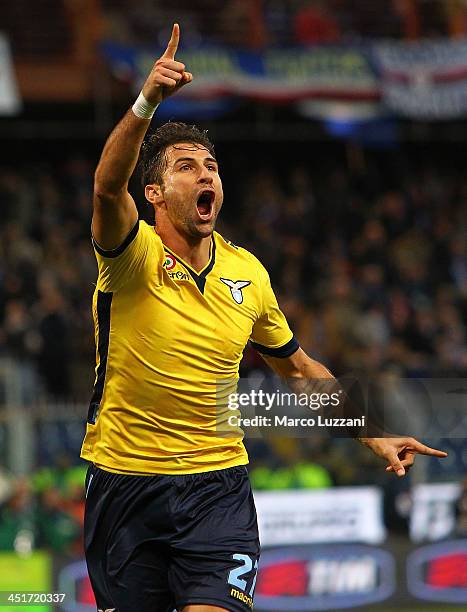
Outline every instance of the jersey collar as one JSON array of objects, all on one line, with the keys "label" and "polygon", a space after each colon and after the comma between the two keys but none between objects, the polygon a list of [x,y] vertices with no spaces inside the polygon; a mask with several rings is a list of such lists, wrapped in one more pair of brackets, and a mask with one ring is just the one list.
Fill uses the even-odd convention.
[{"label": "jersey collar", "polygon": [[214,267],[216,254],[216,244],[214,234],[214,232],[211,237],[210,254],[210,258],[207,264],[200,272],[196,272],[191,266],[173,252],[173,251],[164,244],[164,249],[168,251],[176,260],[179,263],[183,266],[193,279],[201,293],[204,294],[207,276]]}]

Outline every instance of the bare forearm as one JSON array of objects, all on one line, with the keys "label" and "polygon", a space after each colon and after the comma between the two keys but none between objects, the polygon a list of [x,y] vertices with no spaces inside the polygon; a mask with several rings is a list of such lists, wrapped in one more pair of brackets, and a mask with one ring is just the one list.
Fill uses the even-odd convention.
[{"label": "bare forearm", "polygon": [[[289,387],[296,393],[310,393],[322,392],[323,388],[327,394],[342,390],[342,400],[339,404],[341,416],[349,417],[353,415],[357,418],[363,414],[347,396],[340,383],[325,366],[310,358],[302,349],[299,349],[288,358],[281,358],[264,357],[265,360],[276,373],[287,382]],[[385,459],[389,463],[385,470],[394,472],[399,476],[403,476],[411,466],[417,453],[435,456],[441,458],[447,456],[445,452],[425,446],[413,438],[385,438],[385,431],[377,424],[370,421],[366,425],[366,435],[372,437],[360,437],[362,433],[349,430],[348,434],[370,449],[377,455]]]},{"label": "bare forearm", "polygon": [[299,368],[285,379],[288,385],[295,393],[310,393],[317,390],[317,387],[324,386],[329,389],[334,389],[338,384],[335,378],[329,370],[322,364],[307,356],[301,363]]},{"label": "bare forearm", "polygon": [[[130,178],[136,166],[141,146],[151,120],[140,118],[130,109],[112,132],[105,145],[95,176],[95,191],[100,201],[99,192],[104,196],[117,196],[126,189]],[[192,73],[185,71],[185,65],[175,60],[175,54],[177,50],[179,41],[179,24],[174,24],[170,40],[165,52],[155,63],[143,87],[142,93],[147,104],[154,108],[165,99],[193,80]]]},{"label": "bare forearm", "polygon": [[275,373],[285,380],[292,390],[298,393],[304,392],[308,392],[312,385],[320,381],[325,381],[328,386],[331,380],[336,380],[331,373],[325,366],[311,358],[300,348],[288,358],[278,358],[263,356],[263,358]]},{"label": "bare forearm", "polygon": [[[354,418],[361,418],[364,413],[363,407],[358,408],[350,399],[341,384],[324,365],[311,358],[300,348],[296,353],[286,359],[277,359],[265,358],[267,362],[273,369],[286,383],[295,394],[319,395],[323,411],[325,416],[349,419]],[[348,433],[352,437],[356,437],[356,432]]]},{"label": "bare forearm", "polygon": [[171,37],[165,52],[155,63],[144,85],[141,93],[132,107],[125,115],[112,132],[105,145],[95,174],[93,208],[92,231],[97,244],[105,250],[112,250],[120,246],[138,220],[138,211],[133,198],[128,191],[128,184],[137,164],[141,147],[155,109],[165,98],[192,81],[192,74],[185,71],[184,64],[174,59],[179,40],[179,25],[174,23]]},{"label": "bare forearm", "polygon": [[95,174],[95,193],[116,194],[126,189],[131,176],[135,169],[143,140],[150,123],[150,119],[142,119],[137,117],[130,108],[112,132],[106,142]]}]

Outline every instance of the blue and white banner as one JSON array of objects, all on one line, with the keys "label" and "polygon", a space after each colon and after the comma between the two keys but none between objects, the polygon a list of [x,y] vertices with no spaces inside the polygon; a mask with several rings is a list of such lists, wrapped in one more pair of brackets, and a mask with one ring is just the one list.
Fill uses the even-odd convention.
[{"label": "blue and white banner", "polygon": [[405,117],[426,120],[440,120],[453,119],[467,116],[467,40],[453,41],[389,42],[375,45],[373,49],[376,66],[380,74],[382,101],[392,111]]},{"label": "blue and white banner", "polygon": [[[236,95],[278,102],[287,102],[312,98],[325,98],[342,100],[373,101],[379,97],[376,75],[372,69],[368,52],[361,48],[319,47],[310,50],[292,49],[270,49],[260,53],[233,50],[221,47],[182,48],[178,54],[195,78],[190,86],[180,91],[181,95],[193,98],[207,98]],[[116,75],[131,80],[138,91],[162,49],[147,50],[106,43],[103,50]]]},{"label": "blue and white banner", "polygon": [[[217,116],[230,110],[233,100],[241,97],[279,104],[294,103],[303,115],[322,119],[369,120],[390,114],[419,120],[439,120],[454,119],[467,116],[467,40],[405,42],[393,41],[354,46],[318,46],[309,48],[269,49],[256,53],[220,47],[205,46],[181,49],[178,54],[195,77],[190,86],[182,89],[177,97],[185,112],[194,116]],[[114,43],[105,43],[102,47],[104,55],[116,76],[128,81],[136,94],[162,50],[122,46]],[[177,112],[177,103],[171,99],[167,103],[169,114]]]},{"label": "blue and white banner", "polygon": [[[368,49],[358,47],[319,47],[312,49],[270,49],[260,53],[246,52],[219,47],[182,48],[178,54],[195,78],[189,87],[183,88],[177,96],[177,100],[184,100],[193,105],[193,115],[198,117],[200,112],[208,112],[206,103],[215,99],[221,103],[216,106],[217,115],[222,109],[229,110],[227,100],[240,97],[282,104],[313,100],[318,104],[314,107],[318,116],[324,112],[327,117],[335,106],[326,106],[338,102],[340,115],[343,107],[350,110],[365,106],[365,114],[372,114],[380,97],[376,75],[372,68]],[[156,60],[163,50],[159,49],[149,50],[127,47],[107,42],[102,46],[104,54],[116,76],[131,83],[134,93],[138,92]],[[175,105],[168,112],[176,112],[175,97],[165,102],[168,107]],[[311,113],[308,108],[305,114]]]}]

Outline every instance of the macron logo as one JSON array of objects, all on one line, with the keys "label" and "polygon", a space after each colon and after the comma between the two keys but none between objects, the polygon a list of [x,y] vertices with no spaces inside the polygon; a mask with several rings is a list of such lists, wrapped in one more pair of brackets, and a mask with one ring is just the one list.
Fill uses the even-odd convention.
[{"label": "macron logo", "polygon": [[229,279],[220,278],[221,282],[222,282],[230,288],[231,293],[232,297],[237,304],[243,304],[243,295],[242,290],[246,287],[252,283],[249,281],[233,281]]}]

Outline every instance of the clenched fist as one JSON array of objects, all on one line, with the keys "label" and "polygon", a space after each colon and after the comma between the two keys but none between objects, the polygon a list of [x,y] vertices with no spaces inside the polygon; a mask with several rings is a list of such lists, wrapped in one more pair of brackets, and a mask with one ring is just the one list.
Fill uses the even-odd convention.
[{"label": "clenched fist", "polygon": [[149,103],[155,106],[163,100],[177,91],[183,86],[192,81],[193,77],[191,73],[185,71],[185,65],[181,62],[175,60],[175,55],[178,47],[180,35],[180,29],[178,24],[174,24],[170,40],[164,53],[156,62],[143,87],[142,91],[145,98]]}]

